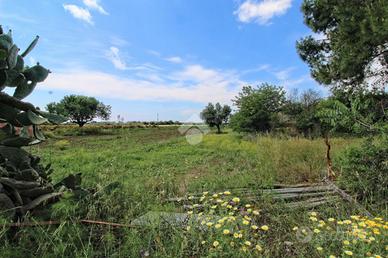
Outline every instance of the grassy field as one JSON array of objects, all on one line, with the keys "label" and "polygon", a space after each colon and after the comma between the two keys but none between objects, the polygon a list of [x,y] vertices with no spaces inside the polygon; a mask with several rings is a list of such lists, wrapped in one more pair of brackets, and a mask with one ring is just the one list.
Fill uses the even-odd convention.
[{"label": "grassy field", "polygon": [[[174,126],[154,128],[123,128],[98,135],[64,136],[49,139],[46,143],[31,148],[31,152],[40,155],[45,163],[51,163],[54,169],[53,180],[57,181],[71,173],[82,173],[82,186],[95,194],[76,199],[69,193],[60,202],[53,205],[50,219],[64,221],[60,226],[25,228],[10,237],[6,230],[0,231],[0,257],[214,257],[328,257],[331,250],[339,257],[345,255],[339,240],[329,244],[321,240],[330,238],[330,232],[322,238],[314,238],[307,243],[297,240],[293,228],[299,225],[311,225],[312,221],[307,211],[288,209],[281,203],[275,204],[270,198],[248,203],[241,198],[238,205],[252,205],[252,209],[260,210],[260,215],[248,223],[260,226],[268,225],[269,229],[254,233],[237,227],[245,233],[243,238],[236,238],[236,246],[231,245],[227,235],[195,227],[183,228],[160,224],[137,228],[115,228],[76,224],[71,222],[80,219],[100,220],[126,224],[149,211],[166,211],[183,212],[182,206],[164,201],[169,198],[205,192],[218,193],[222,196],[209,199],[209,204],[217,199],[224,201],[234,189],[245,187],[251,188],[270,187],[275,183],[289,184],[320,181],[325,172],[325,147],[321,139],[314,140],[263,136],[248,138],[229,132],[222,134],[207,134],[199,145],[190,145]],[[359,212],[347,203],[338,203],[318,208],[318,221],[330,217],[344,219]],[[359,144],[360,139],[336,138],[332,140],[333,158],[346,147]],[[368,252],[384,252],[384,244],[380,242],[377,247],[348,247],[363,251],[359,255],[353,250],[355,257],[363,257]],[[220,205],[218,215],[226,216]],[[263,250],[255,250],[257,240]],[[17,245],[11,238],[18,238]],[[249,237],[252,248],[245,236]]]}]

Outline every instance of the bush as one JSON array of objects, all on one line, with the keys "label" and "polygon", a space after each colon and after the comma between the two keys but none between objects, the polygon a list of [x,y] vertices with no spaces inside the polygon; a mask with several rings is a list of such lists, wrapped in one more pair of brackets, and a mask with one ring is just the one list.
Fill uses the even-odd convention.
[{"label": "bush", "polygon": [[348,148],[339,156],[337,164],[339,165],[341,170],[340,181],[341,185],[346,189],[356,194],[358,199],[373,204],[380,204],[375,201],[381,200],[385,200],[388,195],[388,136],[386,136],[373,139],[367,139],[361,146]]}]

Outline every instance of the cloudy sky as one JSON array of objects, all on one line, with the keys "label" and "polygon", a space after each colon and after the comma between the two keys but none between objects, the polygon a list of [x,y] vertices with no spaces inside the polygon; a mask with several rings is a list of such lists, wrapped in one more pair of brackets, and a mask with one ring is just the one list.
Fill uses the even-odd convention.
[{"label": "cloudy sky", "polygon": [[127,120],[156,120],[157,112],[161,120],[178,120],[185,121],[196,115],[209,102],[219,102],[231,104],[231,100],[245,84],[256,85],[267,82],[283,86],[288,90],[297,88],[301,91],[310,88],[319,90],[324,94],[326,90],[311,79],[307,65],[300,60],[295,49],[295,41],[311,33],[304,24],[300,10],[301,0],[113,0],[0,0],[0,23],[6,29],[12,29],[16,44],[23,50],[36,35],[40,36],[39,44],[27,58],[27,64],[41,63],[52,71],[48,79],[39,85],[36,90],[27,100],[42,107],[52,101],[58,101],[66,94],[80,94],[92,96],[112,106],[112,121],[119,114]]}]

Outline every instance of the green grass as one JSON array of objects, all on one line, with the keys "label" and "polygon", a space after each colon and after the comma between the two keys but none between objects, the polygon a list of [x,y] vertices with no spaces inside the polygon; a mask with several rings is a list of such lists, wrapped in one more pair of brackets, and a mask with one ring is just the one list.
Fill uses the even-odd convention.
[{"label": "green grass", "polygon": [[[41,156],[44,163],[52,163],[55,172],[52,177],[55,182],[72,173],[82,173],[82,187],[100,192],[92,197],[88,197],[78,200],[68,195],[53,206],[50,219],[66,221],[59,226],[47,227],[26,228],[16,233],[16,238],[8,231],[0,231],[0,241],[5,242],[0,247],[0,257],[139,257],[141,253],[150,252],[152,257],[216,257],[220,255],[202,248],[199,235],[188,235],[184,229],[173,227],[165,228],[159,225],[150,228],[116,229],[106,227],[78,225],[69,221],[81,218],[129,224],[132,220],[149,211],[182,211],[182,207],[163,201],[169,197],[183,196],[190,193],[206,191],[215,192],[229,190],[233,193],[233,188],[248,187],[252,188],[269,187],[275,183],[289,184],[307,182],[319,182],[324,175],[325,165],[325,146],[321,139],[312,140],[292,138],[276,138],[268,136],[262,136],[246,139],[232,132],[224,134],[209,134],[205,136],[203,142],[197,145],[189,145],[175,127],[145,128],[129,128],[115,129],[114,133],[95,136],[61,136],[60,140],[52,138],[42,145],[31,147],[31,152]],[[314,246],[296,243],[291,247],[285,246],[284,241],[293,241],[292,226],[309,221],[302,211],[286,209],[283,205],[276,205],[269,199],[255,203],[262,211],[260,222],[272,226],[266,238],[263,256],[270,257],[290,256],[299,257],[316,257],[317,253]],[[336,217],[347,216],[358,211],[346,204],[325,206],[319,209],[322,214]],[[333,157],[348,146],[359,144],[360,139],[348,138],[336,138],[332,140]],[[224,253],[225,256],[247,257],[247,254],[231,253]],[[115,182],[119,183],[115,189],[107,191],[106,186]]]}]

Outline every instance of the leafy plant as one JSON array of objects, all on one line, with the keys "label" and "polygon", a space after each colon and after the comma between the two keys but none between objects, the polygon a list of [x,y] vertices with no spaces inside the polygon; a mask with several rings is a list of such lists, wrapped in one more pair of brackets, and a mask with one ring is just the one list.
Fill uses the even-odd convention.
[{"label": "leafy plant", "polygon": [[344,188],[356,194],[358,199],[373,204],[381,205],[381,200],[385,200],[388,195],[388,137],[386,136],[375,140],[371,139],[366,140],[361,146],[352,147],[343,152],[338,158],[337,165],[341,172],[340,177],[340,182]]}]

